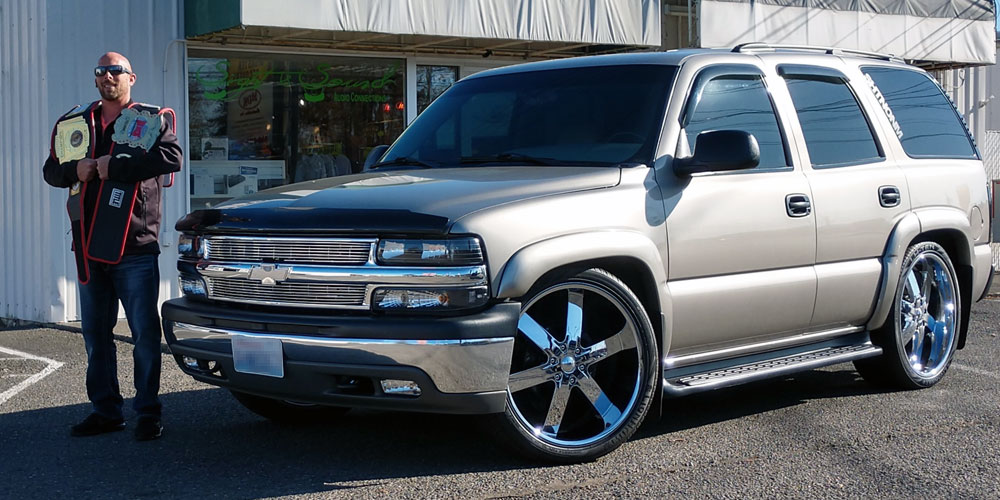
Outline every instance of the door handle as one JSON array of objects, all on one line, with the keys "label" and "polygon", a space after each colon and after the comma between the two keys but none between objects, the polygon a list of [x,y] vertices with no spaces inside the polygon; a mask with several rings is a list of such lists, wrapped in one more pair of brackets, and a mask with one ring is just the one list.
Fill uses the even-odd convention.
[{"label": "door handle", "polygon": [[899,190],[896,186],[888,185],[879,187],[878,192],[881,207],[889,208],[897,206],[900,204],[901,196]]},{"label": "door handle", "polygon": [[811,203],[808,196],[804,194],[790,194],[786,196],[786,211],[789,217],[801,217],[808,216],[811,212]]}]

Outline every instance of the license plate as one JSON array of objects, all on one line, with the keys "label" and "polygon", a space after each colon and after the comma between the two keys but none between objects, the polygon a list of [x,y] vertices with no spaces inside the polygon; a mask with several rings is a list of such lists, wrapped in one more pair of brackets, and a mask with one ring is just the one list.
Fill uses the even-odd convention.
[{"label": "license plate", "polygon": [[260,375],[279,378],[283,378],[283,356],[282,345],[279,339],[257,337],[237,334],[232,336],[232,347],[234,366],[236,372]]}]

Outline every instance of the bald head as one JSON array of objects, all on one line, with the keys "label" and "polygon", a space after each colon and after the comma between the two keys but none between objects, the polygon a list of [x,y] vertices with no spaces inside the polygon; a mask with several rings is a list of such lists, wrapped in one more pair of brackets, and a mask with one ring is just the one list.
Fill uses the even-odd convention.
[{"label": "bald head", "polygon": [[116,75],[111,71],[105,71],[103,75],[95,77],[95,85],[104,101],[125,104],[131,100],[130,93],[131,87],[135,83],[136,77],[127,58],[118,52],[107,52],[98,59],[98,67],[114,66],[118,65],[128,71]]},{"label": "bald head", "polygon": [[116,52],[107,52],[99,58],[98,65],[121,65],[131,71],[131,64],[125,56]]}]

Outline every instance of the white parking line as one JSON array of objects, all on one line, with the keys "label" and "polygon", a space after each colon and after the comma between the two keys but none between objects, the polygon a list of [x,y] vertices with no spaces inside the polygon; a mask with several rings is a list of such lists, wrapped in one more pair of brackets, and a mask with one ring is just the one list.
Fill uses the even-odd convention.
[{"label": "white parking line", "polygon": [[2,347],[0,347],[0,353],[19,357],[14,359],[29,359],[41,361],[48,365],[40,372],[22,381],[13,387],[1,393],[0,394],[0,406],[11,398],[31,385],[39,381],[63,365],[63,363],[46,358]]},{"label": "white parking line", "polygon": [[981,369],[958,363],[953,362],[952,366],[962,370],[971,372],[980,375],[1000,379],[1000,374]]}]

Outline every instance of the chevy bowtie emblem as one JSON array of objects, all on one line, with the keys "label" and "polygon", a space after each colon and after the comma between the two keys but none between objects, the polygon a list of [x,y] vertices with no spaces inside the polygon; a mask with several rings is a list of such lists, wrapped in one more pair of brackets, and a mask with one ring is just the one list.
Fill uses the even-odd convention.
[{"label": "chevy bowtie emblem", "polygon": [[287,279],[290,269],[288,268],[278,268],[272,265],[253,266],[250,271],[249,278],[251,280],[260,281],[262,285],[267,285],[272,286]]}]

